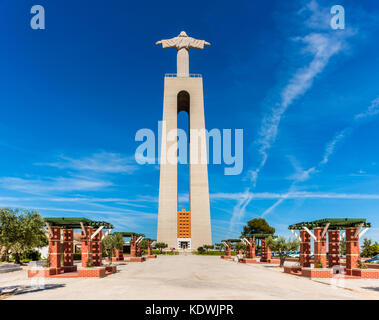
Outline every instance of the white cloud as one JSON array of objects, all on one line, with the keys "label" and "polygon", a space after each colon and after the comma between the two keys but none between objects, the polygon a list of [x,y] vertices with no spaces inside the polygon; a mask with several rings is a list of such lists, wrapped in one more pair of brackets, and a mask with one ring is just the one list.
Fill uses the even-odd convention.
[{"label": "white cloud", "polygon": [[70,191],[77,191],[98,190],[113,185],[110,182],[101,180],[95,180],[75,178],[68,178],[60,177],[56,178],[40,179],[27,179],[12,177],[4,177],[0,179],[0,186],[5,189],[23,192],[32,194],[36,194],[45,193],[53,191],[65,192]]},{"label": "white cloud", "polygon": [[64,156],[59,156],[59,161],[55,162],[47,163],[36,163],[39,165],[45,165],[62,169],[70,169],[78,171],[90,171],[104,173],[121,173],[130,174],[134,172],[138,169],[138,166],[134,160],[134,157],[127,157],[123,156],[118,153],[105,152],[95,153],[88,157],[77,158],[77,159]]}]

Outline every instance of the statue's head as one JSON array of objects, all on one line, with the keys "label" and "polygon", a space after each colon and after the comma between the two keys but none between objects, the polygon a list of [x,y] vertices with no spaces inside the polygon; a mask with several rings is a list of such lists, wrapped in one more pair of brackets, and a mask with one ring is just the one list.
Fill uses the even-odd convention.
[{"label": "statue's head", "polygon": [[179,37],[188,37],[185,31],[181,31],[179,35]]}]

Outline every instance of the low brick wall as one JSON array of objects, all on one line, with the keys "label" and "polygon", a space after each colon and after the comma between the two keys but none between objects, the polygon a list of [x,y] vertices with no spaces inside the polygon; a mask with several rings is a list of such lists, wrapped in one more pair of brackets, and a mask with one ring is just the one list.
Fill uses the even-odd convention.
[{"label": "low brick wall", "polygon": [[290,274],[301,274],[302,270],[302,268],[297,266],[284,266],[284,272]]},{"label": "low brick wall", "polygon": [[130,262],[142,262],[146,261],[146,258],[144,257],[130,257],[129,263]]},{"label": "low brick wall", "polygon": [[81,277],[95,277],[100,278],[105,276],[106,271],[106,267],[98,267],[94,268],[79,268],[78,271],[78,276]]},{"label": "low brick wall", "polygon": [[241,260],[240,258],[238,262],[243,263],[257,263],[256,259],[248,258],[242,258]]},{"label": "low brick wall", "polygon": [[117,271],[117,266],[113,265],[109,266],[106,266],[105,268],[106,272],[112,273],[116,273]]},{"label": "low brick wall", "polygon": [[232,256],[222,256],[219,258],[224,259],[232,259]]},{"label": "low brick wall", "polygon": [[147,257],[148,259],[152,259],[157,258],[157,255],[148,255]]},{"label": "low brick wall", "polygon": [[379,270],[367,269],[352,269],[352,274],[353,276],[357,276],[366,279],[379,279]]},{"label": "low brick wall", "polygon": [[302,276],[306,277],[315,278],[330,278],[333,276],[332,271],[332,269],[326,268],[303,268],[301,269],[302,273]]}]

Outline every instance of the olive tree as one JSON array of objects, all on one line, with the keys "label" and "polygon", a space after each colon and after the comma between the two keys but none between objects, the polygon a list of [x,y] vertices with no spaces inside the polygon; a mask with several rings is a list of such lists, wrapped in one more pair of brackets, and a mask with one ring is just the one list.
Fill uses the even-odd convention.
[{"label": "olive tree", "polygon": [[288,252],[293,251],[297,251],[299,247],[299,241],[295,239],[293,240],[290,239],[286,240],[284,236],[279,236],[279,238],[275,239],[271,236],[267,239],[267,244],[271,250],[279,253],[280,260],[280,264],[281,268],[283,266],[287,256]]},{"label": "olive tree", "polygon": [[15,263],[21,264],[20,258],[23,252],[36,248],[43,247],[48,244],[48,239],[45,231],[43,228],[45,224],[43,217],[41,217],[37,211],[29,210],[25,210],[2,208],[4,209],[0,209],[0,245],[6,247],[7,251],[10,250],[15,259]]}]

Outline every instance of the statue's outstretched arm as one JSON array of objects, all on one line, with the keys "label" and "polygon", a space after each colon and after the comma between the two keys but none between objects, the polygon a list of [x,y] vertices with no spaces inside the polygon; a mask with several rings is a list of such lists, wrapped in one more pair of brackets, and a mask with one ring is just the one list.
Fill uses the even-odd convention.
[{"label": "statue's outstretched arm", "polygon": [[176,38],[171,38],[173,39],[167,39],[161,40],[156,42],[156,45],[162,44],[162,47],[163,49],[168,48],[175,48],[176,46]]},{"label": "statue's outstretched arm", "polygon": [[205,41],[204,40],[204,44],[210,46],[211,44],[209,42]]}]

